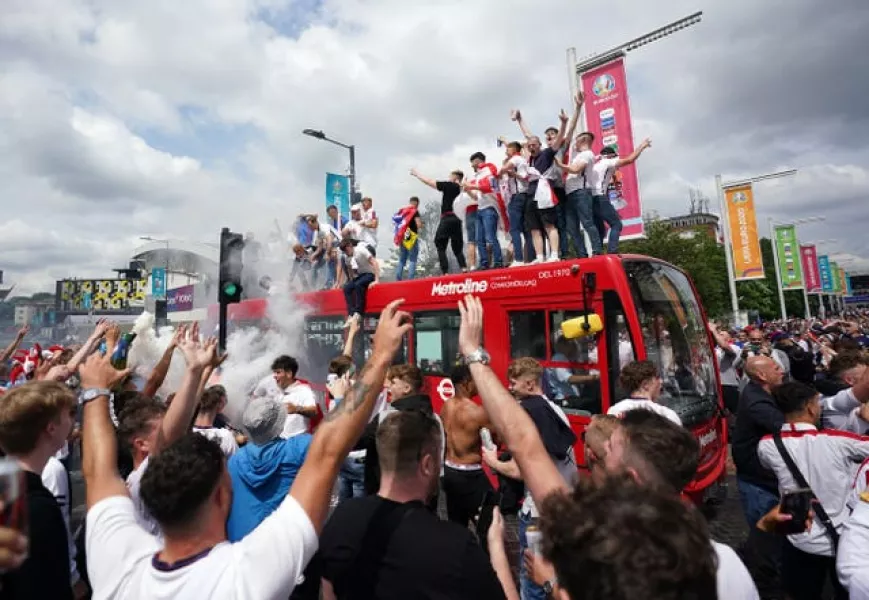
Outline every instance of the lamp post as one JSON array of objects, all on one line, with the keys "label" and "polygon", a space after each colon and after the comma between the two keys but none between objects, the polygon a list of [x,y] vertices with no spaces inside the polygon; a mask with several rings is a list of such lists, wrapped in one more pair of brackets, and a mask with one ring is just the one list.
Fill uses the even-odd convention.
[{"label": "lamp post", "polygon": [[[577,61],[575,48],[567,48],[567,57],[569,76],[569,86],[572,102],[577,90],[577,78],[589,70],[623,56],[627,53],[661,39],[700,22],[703,14],[701,10],[690,15],[647,33],[637,38],[628,41],[603,52],[588,55]],[[580,119],[583,130],[587,128],[583,109]]]},{"label": "lamp post", "polygon": [[156,243],[164,243],[166,248],[165,263],[165,269],[164,294],[164,299],[168,298],[169,272],[169,260],[170,240],[154,238],[150,236],[140,236],[140,240],[148,241]]},{"label": "lamp post", "polygon": [[[814,216],[806,218],[783,222],[768,218],[769,232],[772,246],[775,270],[775,276],[780,305],[782,320],[787,319],[784,291],[781,279],[781,268],[779,263],[776,238],[774,229],[776,225],[791,225],[795,227],[796,225],[826,220],[824,216]],[[805,284],[805,274],[803,274],[803,294],[805,305],[805,319],[811,318]]]},{"label": "lamp post", "polygon": [[307,128],[302,131],[303,134],[313,138],[328,142],[346,149],[349,151],[350,169],[350,199],[351,205],[354,201],[354,195],[356,191],[355,147],[355,145],[344,143],[328,137],[322,130],[316,130]]},{"label": "lamp post", "polygon": [[722,182],[722,177],[719,173],[715,177],[723,233],[727,267],[729,288],[734,321],[738,318],[739,307],[733,263],[733,252],[731,244],[730,224],[725,204],[725,190],[730,188],[772,179],[791,176],[798,172],[794,169],[760,175],[754,177],[726,182]]}]

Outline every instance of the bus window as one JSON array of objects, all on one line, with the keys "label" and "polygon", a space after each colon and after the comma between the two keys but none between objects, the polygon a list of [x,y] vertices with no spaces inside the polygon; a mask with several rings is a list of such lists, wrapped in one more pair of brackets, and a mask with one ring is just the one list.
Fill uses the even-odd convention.
[{"label": "bus window", "polygon": [[414,314],[414,354],[416,362],[424,375],[434,375],[447,376],[458,357],[458,338],[460,323],[460,316],[458,311],[444,311],[442,312],[426,312]]},{"label": "bus window", "polygon": [[300,361],[300,371],[305,378],[316,382],[326,381],[329,361],[342,354],[344,345],[343,317],[306,317],[305,328],[306,356],[298,357]]},{"label": "bus window", "polygon": [[625,398],[628,394],[618,386],[619,376],[622,368],[636,359],[636,354],[625,315],[622,303],[617,293],[613,291],[604,291],[604,308],[605,318],[604,331],[607,336],[609,375],[609,395],[611,405]]},{"label": "bus window", "polygon": [[641,326],[648,359],[656,363],[664,381],[664,394],[660,402],[677,411],[686,427],[703,422],[713,417],[718,407],[712,351],[707,336],[707,326],[702,317],[701,309],[690,284],[684,274],[669,265],[648,261],[625,261],[624,266],[629,279]]},{"label": "bus window", "polygon": [[549,314],[549,330],[553,340],[548,351],[547,360],[553,363],[545,368],[545,390],[548,396],[567,412],[587,416],[602,412],[602,406],[598,364],[597,336],[591,336],[574,339],[567,339],[561,335],[561,323],[584,314],[576,311],[551,310]]},{"label": "bus window", "polygon": [[546,321],[545,310],[537,311],[518,311],[509,313],[510,341],[511,359],[530,357],[540,360],[547,360]]},{"label": "bus window", "polygon": [[[362,333],[363,342],[361,347],[364,349],[364,357],[357,357],[354,355],[354,361],[361,367],[370,357],[372,348],[371,344],[375,330],[379,321],[379,314],[369,314],[364,317]],[[405,336],[400,347],[393,358],[392,365],[398,365],[407,363],[407,339]],[[355,345],[357,349],[361,346]]]}]

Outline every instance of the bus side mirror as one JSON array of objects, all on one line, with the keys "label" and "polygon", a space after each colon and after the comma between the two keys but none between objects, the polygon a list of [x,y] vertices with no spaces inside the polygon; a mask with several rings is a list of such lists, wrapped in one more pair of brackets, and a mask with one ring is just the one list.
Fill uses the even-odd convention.
[{"label": "bus side mirror", "polygon": [[562,335],[567,339],[574,339],[583,337],[592,336],[603,330],[603,324],[599,315],[593,313],[564,321],[561,325]]}]

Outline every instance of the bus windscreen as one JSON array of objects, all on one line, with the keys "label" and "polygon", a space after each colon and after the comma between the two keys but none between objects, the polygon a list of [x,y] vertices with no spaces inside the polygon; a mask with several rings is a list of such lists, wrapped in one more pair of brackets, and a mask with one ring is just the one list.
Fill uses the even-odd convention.
[{"label": "bus windscreen", "polygon": [[664,383],[663,394],[659,401],[677,412],[685,425],[690,426],[708,421],[713,417],[718,408],[713,357],[707,337],[707,327],[698,301],[686,276],[672,266],[652,261],[625,261],[624,266],[637,309],[648,358],[657,365]]}]

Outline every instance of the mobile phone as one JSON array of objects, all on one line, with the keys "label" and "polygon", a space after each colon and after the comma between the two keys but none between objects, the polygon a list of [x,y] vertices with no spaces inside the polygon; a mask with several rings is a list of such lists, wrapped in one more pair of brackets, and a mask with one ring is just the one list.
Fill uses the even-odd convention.
[{"label": "mobile phone", "polygon": [[806,524],[811,508],[812,501],[814,496],[811,490],[807,488],[802,488],[786,492],[782,495],[780,509],[781,514],[789,514],[792,518],[789,522],[782,524],[782,532],[789,534],[802,533],[806,531]]}]

